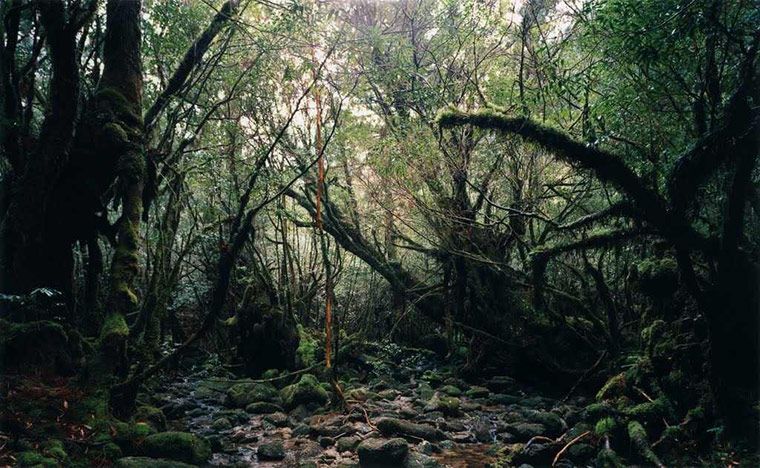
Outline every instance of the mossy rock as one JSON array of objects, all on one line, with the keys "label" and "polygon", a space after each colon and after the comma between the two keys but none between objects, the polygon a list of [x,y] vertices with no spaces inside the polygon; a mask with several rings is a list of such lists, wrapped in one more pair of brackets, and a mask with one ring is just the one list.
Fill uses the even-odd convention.
[{"label": "mossy rock", "polygon": [[136,422],[143,422],[148,424],[158,431],[162,431],[166,430],[167,424],[167,420],[162,410],[153,406],[143,405],[137,408],[133,419]]},{"label": "mossy rock", "polygon": [[395,466],[402,466],[409,450],[408,444],[404,439],[398,438],[388,440],[382,439],[367,439],[360,443],[357,449],[360,465],[364,467]]},{"label": "mossy rock", "polygon": [[516,441],[525,442],[536,436],[544,435],[546,433],[546,429],[542,424],[523,422],[521,423],[517,423],[506,426],[507,431],[514,436]]},{"label": "mossy rock", "polygon": [[282,411],[284,409],[280,406],[272,403],[264,402],[255,402],[247,405],[245,409],[247,413],[256,414],[269,414]]},{"label": "mossy rock", "polygon": [[450,385],[445,385],[440,388],[439,390],[447,395],[454,397],[459,397],[462,393],[462,392],[458,387],[448,384]]},{"label": "mossy rock", "polygon": [[63,463],[68,459],[68,455],[65,449],[63,442],[59,440],[51,439],[53,440],[46,441],[42,446],[42,451],[45,456],[50,457],[56,460],[61,463]]},{"label": "mossy rock", "polygon": [[487,398],[490,394],[490,390],[484,387],[476,386],[471,386],[465,393],[466,396],[470,398]]},{"label": "mossy rock", "polygon": [[122,448],[126,453],[133,453],[141,444],[145,438],[156,432],[154,428],[148,424],[143,422],[131,423],[117,422],[110,424],[110,429],[114,442]]},{"label": "mossy rock", "polygon": [[146,437],[143,442],[141,448],[143,453],[148,456],[156,458],[165,458],[198,465],[206,462],[211,456],[211,448],[209,443],[205,440],[193,434],[185,432],[162,432]]},{"label": "mossy rock", "polygon": [[425,407],[425,411],[440,411],[447,416],[457,416],[461,415],[460,407],[461,403],[459,399],[454,397],[438,395],[435,395],[428,403]]},{"label": "mossy rock", "polygon": [[445,434],[440,430],[432,426],[425,424],[420,424],[395,418],[381,418],[376,421],[376,428],[385,436],[395,436],[393,435],[409,436],[434,442],[442,440],[446,438]]},{"label": "mossy rock", "polygon": [[294,408],[299,405],[304,404],[304,405],[312,403],[323,405],[329,401],[329,396],[327,392],[319,383],[315,376],[305,373],[297,383],[284,387],[280,393],[284,407],[289,410]]},{"label": "mossy rock", "polygon": [[56,467],[60,465],[57,460],[53,458],[45,456],[35,451],[27,451],[17,454],[16,466],[21,467]]},{"label": "mossy rock", "polygon": [[70,375],[76,371],[84,354],[82,341],[78,334],[53,321],[40,321],[16,323],[0,319],[0,361],[6,366],[4,370],[8,371],[17,369],[27,371],[31,368],[52,368],[60,374]]},{"label": "mossy rock", "polygon": [[270,461],[274,461],[281,460],[285,458],[285,450],[282,442],[276,441],[277,442],[266,443],[259,446],[257,450],[257,456],[259,460]]},{"label": "mossy rock", "polygon": [[117,460],[115,464],[115,468],[193,468],[195,465],[180,462],[171,460],[143,457],[125,457]]},{"label": "mossy rock", "polygon": [[241,383],[232,386],[227,391],[225,403],[226,405],[238,408],[244,408],[253,403],[258,402],[279,403],[279,394],[277,390],[273,385],[262,383]]}]

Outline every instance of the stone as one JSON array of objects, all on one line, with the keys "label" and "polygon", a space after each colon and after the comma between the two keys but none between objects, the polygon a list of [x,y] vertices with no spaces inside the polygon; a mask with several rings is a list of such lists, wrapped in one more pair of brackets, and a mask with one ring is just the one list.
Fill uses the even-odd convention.
[{"label": "stone", "polygon": [[514,436],[516,441],[525,442],[538,435],[542,435],[547,431],[543,425],[535,423],[517,423],[515,424],[511,424],[507,426],[507,431]]},{"label": "stone", "polygon": [[427,404],[424,409],[429,412],[440,411],[446,416],[457,416],[461,415],[460,406],[460,400],[457,398],[449,396],[444,396],[436,395]]},{"label": "stone", "polygon": [[442,440],[446,438],[445,434],[441,431],[432,426],[425,424],[419,424],[404,420],[393,418],[381,418],[376,421],[376,426],[381,433],[386,436],[401,435],[407,435],[433,442]]},{"label": "stone", "polygon": [[453,385],[444,385],[438,390],[448,395],[454,397],[459,397],[462,393],[462,391],[457,387]]},{"label": "stone", "polygon": [[134,417],[135,422],[144,422],[150,425],[158,431],[162,431],[166,430],[167,422],[166,416],[164,414],[159,408],[147,405],[142,405],[136,409]]},{"label": "stone", "polygon": [[205,440],[193,434],[185,432],[163,432],[147,436],[143,441],[141,445],[141,449],[144,454],[150,457],[157,458],[165,458],[169,459],[197,465],[205,463],[211,456],[211,448],[209,443]]},{"label": "stone", "polygon": [[274,412],[276,413],[269,414],[263,417],[263,421],[264,421],[276,427],[286,427],[289,422],[289,418],[285,413],[279,412]]},{"label": "stone", "polygon": [[335,445],[335,440],[333,437],[325,436],[319,436],[317,440],[320,445],[324,448],[327,448],[332,446]]},{"label": "stone", "polygon": [[117,460],[114,466],[117,468],[192,468],[194,465],[184,463],[170,460],[145,457],[125,457]]},{"label": "stone", "polygon": [[285,408],[289,410],[294,408],[302,404],[317,403],[315,404],[323,405],[329,401],[329,397],[327,391],[321,387],[318,380],[312,374],[306,374],[301,377],[298,383],[287,386],[282,389],[280,394]]},{"label": "stone", "polygon": [[353,451],[361,441],[360,437],[352,436],[345,436],[347,437],[342,437],[338,439],[336,443],[336,447],[339,452],[344,452]]},{"label": "stone", "polygon": [[257,450],[257,455],[260,460],[269,460],[273,461],[285,459],[285,450],[282,442],[277,441],[275,442],[266,443],[260,445]]},{"label": "stone", "polygon": [[473,386],[465,392],[465,395],[470,398],[484,398],[489,396],[490,392],[487,388],[478,386]]},{"label": "stone", "polygon": [[510,377],[506,376],[494,376],[485,383],[485,387],[496,393],[507,393],[512,391],[516,389],[516,383],[514,379]]},{"label": "stone", "polygon": [[283,410],[281,406],[272,403],[266,402],[255,402],[250,404],[245,407],[246,412],[253,414],[268,414],[278,412]]},{"label": "stone", "polygon": [[404,465],[407,468],[440,468],[443,466],[438,461],[431,457],[425,454],[414,452],[410,452],[408,455]]},{"label": "stone", "polygon": [[229,429],[232,427],[232,422],[228,419],[230,418],[222,417],[214,420],[211,425],[211,428],[216,431],[221,431]]},{"label": "stone", "polygon": [[364,467],[395,466],[401,466],[403,463],[409,451],[409,444],[403,439],[397,437],[392,439],[367,439],[360,443],[357,449],[360,465]]},{"label": "stone", "polygon": [[277,390],[273,385],[260,383],[241,383],[231,386],[227,392],[225,403],[229,406],[240,408],[244,408],[255,402],[279,403],[279,394]]}]

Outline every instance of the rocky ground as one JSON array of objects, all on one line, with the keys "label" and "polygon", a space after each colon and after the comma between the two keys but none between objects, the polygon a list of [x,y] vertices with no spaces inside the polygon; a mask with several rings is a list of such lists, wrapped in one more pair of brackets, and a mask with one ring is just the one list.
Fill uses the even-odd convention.
[{"label": "rocky ground", "polygon": [[[598,453],[592,428],[581,421],[583,401],[564,403],[537,395],[519,386],[510,376],[493,376],[476,384],[454,377],[428,353],[391,346],[382,348],[379,356],[363,359],[360,366],[346,366],[342,382],[347,403],[345,410],[330,404],[330,386],[309,373],[281,378],[279,371],[270,371],[264,377],[268,382],[235,381],[232,375],[220,367],[207,364],[197,367],[190,375],[179,380],[168,379],[149,396],[151,405],[161,408],[160,412],[143,407],[137,415],[161,433],[147,436],[134,453],[156,457],[124,457],[117,463],[123,466],[182,466],[168,461],[160,462],[154,458],[178,459],[184,462],[225,466],[349,466],[464,467],[523,465],[547,466],[556,461],[556,466],[583,466]],[[163,441],[150,440],[168,433]]]}]

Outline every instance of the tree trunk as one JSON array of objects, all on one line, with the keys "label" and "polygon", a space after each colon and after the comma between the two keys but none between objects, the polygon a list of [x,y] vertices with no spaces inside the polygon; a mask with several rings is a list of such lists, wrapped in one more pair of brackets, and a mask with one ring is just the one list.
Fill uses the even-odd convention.
[{"label": "tree trunk", "polygon": [[135,289],[135,281],[138,275],[139,231],[142,209],[144,162],[143,143],[144,135],[141,115],[142,93],[142,74],[140,48],[140,18],[141,2],[132,0],[109,0],[107,7],[107,22],[104,49],[104,70],[90,118],[94,129],[99,129],[97,147],[107,155],[111,154],[117,159],[118,195],[122,204],[122,214],[118,222],[117,245],[112,259],[106,319],[101,331],[100,344],[106,370],[120,374],[127,370],[126,351],[126,341],[128,333],[125,316],[137,308],[138,300]]}]

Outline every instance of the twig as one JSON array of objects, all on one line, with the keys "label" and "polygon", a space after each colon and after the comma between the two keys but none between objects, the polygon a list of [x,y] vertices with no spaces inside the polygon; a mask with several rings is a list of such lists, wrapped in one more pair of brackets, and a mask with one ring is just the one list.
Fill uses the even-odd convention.
[{"label": "twig", "polygon": [[557,463],[560,458],[569,448],[571,446],[592,432],[587,431],[576,437],[567,443],[556,455],[553,461],[551,466],[554,467]]}]

